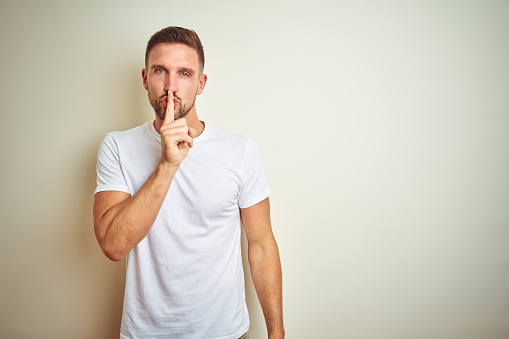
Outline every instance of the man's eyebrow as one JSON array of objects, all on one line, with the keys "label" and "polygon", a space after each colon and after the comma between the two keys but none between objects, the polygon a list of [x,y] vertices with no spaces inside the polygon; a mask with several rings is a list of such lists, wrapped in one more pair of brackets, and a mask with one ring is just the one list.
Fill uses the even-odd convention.
[{"label": "man's eyebrow", "polygon": [[166,67],[163,65],[155,64],[151,66],[151,69],[160,68],[165,69],[166,71]]},{"label": "man's eyebrow", "polygon": [[192,74],[196,73],[195,72],[195,70],[191,68],[184,67],[180,67],[182,68],[179,68],[179,72],[186,72]]}]

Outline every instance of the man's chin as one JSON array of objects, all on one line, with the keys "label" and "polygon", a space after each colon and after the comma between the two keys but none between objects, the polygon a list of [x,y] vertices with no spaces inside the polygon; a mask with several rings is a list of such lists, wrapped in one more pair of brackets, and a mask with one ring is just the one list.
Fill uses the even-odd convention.
[{"label": "man's chin", "polygon": [[[178,105],[175,107],[175,111],[174,118],[176,120],[185,117],[192,108],[194,106],[194,102],[191,107],[182,106]],[[162,105],[157,108],[156,110],[154,107],[157,117],[159,117],[163,122],[165,117],[166,111],[166,106]]]},{"label": "man's chin", "polygon": [[156,116],[163,121],[164,121],[165,115],[165,111],[161,112],[163,113],[156,111]]}]

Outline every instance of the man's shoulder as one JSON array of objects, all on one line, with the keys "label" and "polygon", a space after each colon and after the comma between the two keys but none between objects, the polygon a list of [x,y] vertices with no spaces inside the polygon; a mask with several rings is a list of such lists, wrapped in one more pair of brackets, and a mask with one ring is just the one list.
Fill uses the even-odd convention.
[{"label": "man's shoulder", "polygon": [[260,152],[254,140],[247,136],[233,131],[211,125],[206,122],[206,129],[208,129],[204,142],[207,146],[205,151],[218,157],[225,158],[235,159],[235,161],[251,161],[248,159],[259,158]]},{"label": "man's shoulder", "polygon": [[206,122],[207,136],[208,139],[227,143],[238,144],[244,144],[248,142],[250,138],[246,136],[236,132],[216,126]]},{"label": "man's shoulder", "polygon": [[[157,144],[157,133],[154,128],[151,121],[150,121],[133,128],[126,130],[113,131],[106,134],[101,143],[100,149],[110,149],[118,153],[121,150],[126,150],[129,152],[139,149],[144,150],[152,144]],[[152,133],[151,128],[155,130]]]},{"label": "man's shoulder", "polygon": [[107,138],[111,138],[117,140],[128,140],[130,139],[143,137],[147,136],[150,132],[150,127],[151,121],[147,121],[147,122],[141,125],[125,130],[120,130],[108,132],[106,136]]},{"label": "man's shoulder", "polygon": [[138,126],[125,130],[117,130],[109,132],[107,135],[120,136],[134,135],[146,132],[149,126],[146,126],[151,123],[152,123],[152,121],[148,121]]}]

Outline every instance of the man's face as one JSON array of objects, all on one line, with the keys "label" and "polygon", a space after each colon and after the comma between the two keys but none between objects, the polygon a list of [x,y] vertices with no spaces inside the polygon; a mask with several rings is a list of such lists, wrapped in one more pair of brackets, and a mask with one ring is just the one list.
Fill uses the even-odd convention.
[{"label": "man's face", "polygon": [[190,110],[195,109],[194,105],[196,96],[202,93],[206,81],[206,77],[201,71],[197,52],[192,48],[182,44],[176,44],[162,43],[154,46],[150,52],[147,64],[147,68],[142,70],[143,84],[148,93],[149,100],[156,113],[157,117],[164,121],[167,103],[167,95],[169,90],[173,93],[175,110],[175,119],[183,118]]}]

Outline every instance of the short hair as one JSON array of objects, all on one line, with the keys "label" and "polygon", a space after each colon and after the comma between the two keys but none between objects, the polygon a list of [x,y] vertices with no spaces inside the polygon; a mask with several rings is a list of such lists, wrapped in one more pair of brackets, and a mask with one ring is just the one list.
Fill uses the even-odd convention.
[{"label": "short hair", "polygon": [[174,26],[170,26],[163,29],[159,31],[152,35],[147,44],[145,56],[145,67],[149,66],[148,65],[148,61],[150,52],[155,45],[162,43],[173,43],[175,44],[180,43],[188,46],[196,50],[198,55],[199,61],[201,68],[202,72],[204,68],[204,52],[203,47],[199,38],[196,32],[192,30]]}]

